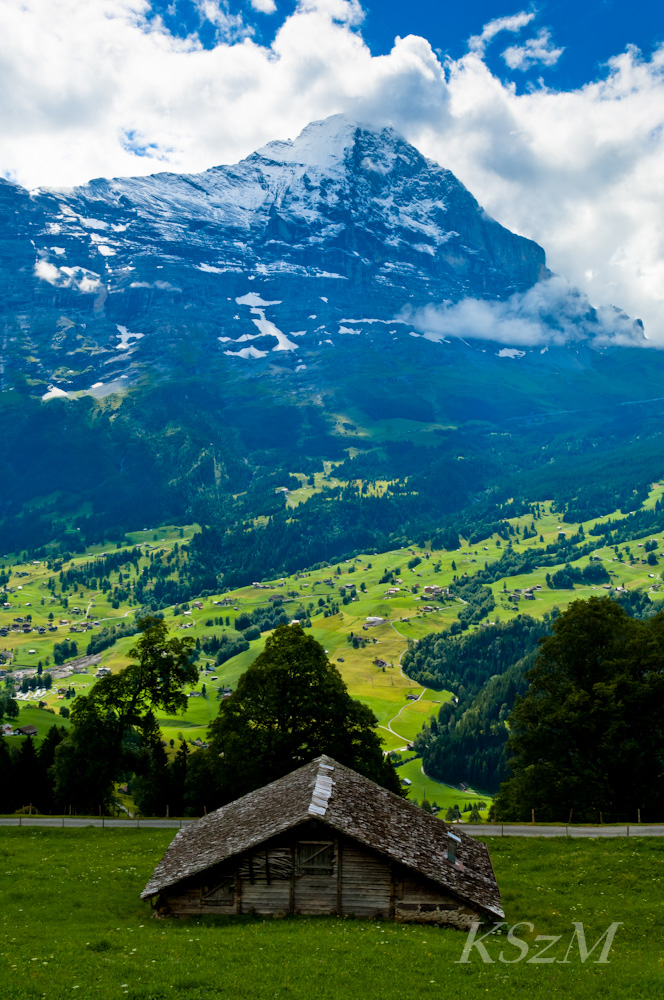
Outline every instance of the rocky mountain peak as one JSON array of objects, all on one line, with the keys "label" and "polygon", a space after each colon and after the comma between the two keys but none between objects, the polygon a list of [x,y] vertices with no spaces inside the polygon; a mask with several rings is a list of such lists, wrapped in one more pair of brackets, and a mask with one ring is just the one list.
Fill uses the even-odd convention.
[{"label": "rocky mountain peak", "polygon": [[358,320],[388,322],[408,308],[472,298],[500,299],[532,287],[546,272],[543,249],[494,222],[450,171],[426,158],[389,127],[373,126],[339,115],[309,124],[296,139],[271,142],[235,165],[215,167],[196,175],[160,174],[135,178],[97,179],[76,189],[27,192],[10,184],[2,193],[2,213],[10,221],[2,248],[3,326],[10,348],[5,377],[9,382],[11,369],[30,367],[36,387],[52,385],[65,391],[132,378],[145,369],[169,372],[182,351],[207,357],[206,364],[242,365],[289,359],[292,370],[304,370]]}]

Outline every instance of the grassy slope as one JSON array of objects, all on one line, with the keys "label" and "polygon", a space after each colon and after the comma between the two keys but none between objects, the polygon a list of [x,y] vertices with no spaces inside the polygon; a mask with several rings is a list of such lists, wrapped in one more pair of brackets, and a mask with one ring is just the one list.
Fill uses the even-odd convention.
[{"label": "grassy slope", "polygon": [[[167,623],[175,629],[185,620],[193,620],[195,626],[181,633],[197,638],[226,630],[234,635],[233,622],[237,613],[268,604],[269,595],[297,591],[298,596],[285,606],[292,614],[300,604],[313,604],[311,634],[321,642],[339,668],[352,694],[366,702],[375,711],[386,749],[397,749],[413,738],[426,718],[438,711],[440,703],[452,696],[449,692],[426,691],[400,673],[399,661],[409,641],[450,626],[461,606],[457,601],[427,613],[420,610],[427,602],[419,599],[425,584],[449,585],[455,572],[472,574],[501,555],[496,536],[471,548],[465,543],[458,552],[429,552],[414,546],[340,563],[338,575],[334,567],[298,573],[260,591],[247,586],[228,594],[236,608],[214,606],[215,597],[206,598],[202,611],[194,610],[192,615],[173,617],[171,609],[165,611]],[[135,609],[127,606],[114,610],[100,591],[69,593],[69,609],[64,609],[59,599],[51,599],[46,588],[46,567],[27,564],[13,567],[28,576],[10,579],[14,591],[11,610],[0,609],[0,622],[31,611],[35,623],[45,622],[49,613],[75,621],[74,604],[84,609],[92,599],[91,616],[109,625]],[[545,572],[555,572],[554,567],[492,584],[497,606],[490,620],[505,621],[522,612],[538,616],[556,606],[562,609],[577,598],[607,592],[600,587],[578,586],[573,590],[548,590]],[[219,687],[232,685],[263,648],[265,634],[246,652],[215,669],[216,683],[202,675],[198,691],[205,682],[208,698],[191,698],[184,718],[161,719],[165,739],[176,739],[181,731],[189,739],[204,738],[208,723],[217,713]],[[31,665],[52,656],[53,643],[68,636],[68,626],[60,626],[58,633],[7,636],[3,645],[13,650],[16,664]],[[659,585],[659,567],[615,562],[613,549],[598,547],[596,553],[603,556],[615,585],[624,584],[630,589]],[[523,541],[516,535],[513,541],[515,550],[540,546],[556,539],[560,528],[572,535],[579,525],[564,525],[546,502],[544,515],[536,523],[537,537]],[[197,526],[180,529],[172,526],[132,533],[130,543],[162,547],[167,551],[191,538]],[[359,598],[328,618],[317,612],[317,599],[330,597],[340,602],[338,587],[355,585]],[[127,637],[102,653],[102,663],[116,670],[125,665],[133,640]],[[535,601],[510,604],[502,590],[542,584]],[[54,716],[31,709],[29,720],[22,705],[20,722],[34,722],[43,736]],[[377,582],[386,570],[400,569],[401,591],[392,597],[387,596],[388,585]],[[83,694],[95,680],[92,674],[71,678],[74,688]],[[386,623],[363,632],[361,625],[370,614],[386,618]],[[351,631],[369,640],[365,648],[354,650],[348,639]],[[656,483],[645,506],[651,506],[664,492],[664,485]],[[206,626],[206,620],[230,616],[230,626]],[[72,560],[79,564],[102,551],[101,545]],[[80,653],[84,652],[91,633],[76,636]],[[530,516],[511,520],[521,530],[532,521]],[[54,691],[44,699],[57,710],[60,703]],[[410,571],[406,563],[417,554],[423,561]],[[631,543],[632,553],[644,556],[636,540]],[[376,657],[388,662],[385,669],[373,665]],[[406,694],[422,695],[418,701],[406,701]],[[447,799],[438,785],[436,801]],[[585,535],[595,521],[584,522]],[[455,802],[461,793],[448,789]],[[653,591],[650,596],[657,601],[662,594]],[[412,586],[419,585],[419,595],[412,594]],[[367,592],[359,591],[363,581]],[[586,557],[575,565],[584,566]],[[332,578],[332,586],[322,582]]]},{"label": "grassy slope", "polygon": [[[257,918],[155,921],[138,896],[173,834],[169,830],[7,830],[0,831],[0,882],[3,904],[0,914],[0,978],[4,1000],[48,1000],[128,997],[132,1000],[202,1000],[237,997],[247,1000],[288,997],[298,1000],[401,1000],[462,994],[516,998],[546,998],[655,1000],[661,997],[664,929],[664,842],[643,840],[541,841],[513,838],[488,840],[509,923],[531,921],[534,932],[518,931],[532,944],[535,934],[564,936],[552,952],[555,964],[504,964],[497,960],[502,947],[510,960],[518,953],[504,938],[487,943],[492,964],[483,964],[476,953],[469,964],[457,964],[467,935],[460,931],[335,918],[267,920]],[[591,946],[612,921],[622,921],[607,965],[595,964],[596,953],[583,965],[575,952],[568,964],[561,963],[571,936],[571,921],[582,921]]]}]

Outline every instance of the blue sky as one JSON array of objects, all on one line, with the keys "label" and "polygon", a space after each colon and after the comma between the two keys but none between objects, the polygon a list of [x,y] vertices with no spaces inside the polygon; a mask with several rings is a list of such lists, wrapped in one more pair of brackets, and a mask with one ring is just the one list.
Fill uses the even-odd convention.
[{"label": "blue sky", "polygon": [[498,221],[544,246],[550,267],[585,291],[595,305],[617,305],[645,322],[647,332],[664,342],[664,16],[655,4],[623,0],[541,0],[534,4],[413,0],[137,0],[1,0],[0,21],[0,175],[28,187],[74,185],[98,176],[141,175],[163,170],[192,173],[239,160],[271,139],[294,137],[311,121],[339,113],[374,124],[390,124],[425,154],[454,172]]},{"label": "blue sky", "polygon": [[[548,85],[561,89],[576,88],[600,75],[608,59],[624,50],[628,44],[635,45],[647,56],[664,40],[664,14],[661,4],[636,0],[550,0],[527,4],[478,0],[467,3],[444,0],[363,0],[365,15],[361,30],[364,39],[375,56],[391,51],[395,37],[411,34],[424,36],[441,55],[457,60],[466,51],[469,37],[480,34],[486,22],[526,10],[535,13],[533,28],[549,30],[553,44],[564,50],[554,66],[537,65],[524,72],[508,73],[498,51],[487,53],[487,64],[503,78],[511,77],[522,89],[543,76]],[[218,38],[218,27],[208,19],[197,0],[155,0],[151,5],[154,12],[163,18],[170,30],[183,36],[196,31],[206,47],[213,47]],[[254,8],[249,0],[229,0],[224,5],[229,14],[241,16],[256,38],[270,45],[279,28],[296,7],[296,0],[274,0],[274,13],[266,14]]]},{"label": "blue sky", "polygon": [[[603,63],[624,49],[629,42],[648,52],[664,38],[664,17],[661,5],[640,0],[552,0],[531,5],[487,0],[473,0],[463,3],[446,0],[412,0],[408,4],[391,0],[370,0],[366,5],[368,14],[363,33],[373,51],[388,51],[395,35],[411,33],[425,35],[434,47],[456,59],[463,54],[469,37],[480,32],[484,24],[495,18],[517,13],[521,9],[538,11],[532,26],[549,28],[555,45],[565,49],[554,67],[535,67],[519,80],[520,86],[543,75],[549,85],[564,89],[580,86],[597,76]],[[497,53],[488,55],[488,65],[503,75],[505,69]]]}]

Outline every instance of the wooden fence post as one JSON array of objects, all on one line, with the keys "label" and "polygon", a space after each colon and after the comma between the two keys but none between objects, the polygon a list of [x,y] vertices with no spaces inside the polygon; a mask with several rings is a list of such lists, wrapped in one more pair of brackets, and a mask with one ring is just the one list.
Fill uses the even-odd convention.
[{"label": "wooden fence post", "polygon": [[531,810],[531,821],[534,826],[535,820],[535,811],[533,807]]},{"label": "wooden fence post", "polygon": [[639,806],[637,810],[638,818],[638,822],[640,825],[641,821],[641,811]]}]

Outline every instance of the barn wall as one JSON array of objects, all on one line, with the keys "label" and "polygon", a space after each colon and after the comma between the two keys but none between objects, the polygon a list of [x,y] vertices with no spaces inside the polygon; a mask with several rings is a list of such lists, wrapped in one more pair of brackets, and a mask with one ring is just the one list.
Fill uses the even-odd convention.
[{"label": "barn wall", "polygon": [[270,915],[276,912],[288,913],[290,909],[292,865],[292,852],[289,846],[284,845],[265,851],[254,852],[243,860],[236,869],[237,902],[238,912]]},{"label": "barn wall", "polygon": [[336,879],[334,875],[327,876],[303,875],[295,878],[294,887],[294,910],[295,914],[320,915],[331,915],[337,913],[337,902]]},{"label": "barn wall", "polygon": [[392,890],[391,865],[388,861],[351,842],[347,841],[343,844],[341,866],[341,914],[361,917],[390,917]]},{"label": "barn wall", "polygon": [[454,926],[466,929],[475,920],[482,919],[481,913],[427,880],[350,839],[335,837],[332,831],[319,826],[295,830],[264,847],[240,857],[233,863],[206,872],[161,894],[157,909],[165,915],[244,914],[270,915],[277,914],[327,915],[336,914],[366,918],[394,919],[399,922],[411,922]]},{"label": "barn wall", "polygon": [[483,919],[481,913],[427,880],[418,878],[407,870],[401,869],[395,881],[394,919],[401,922],[431,923],[441,925],[449,925],[465,929],[469,928],[472,922]]}]

